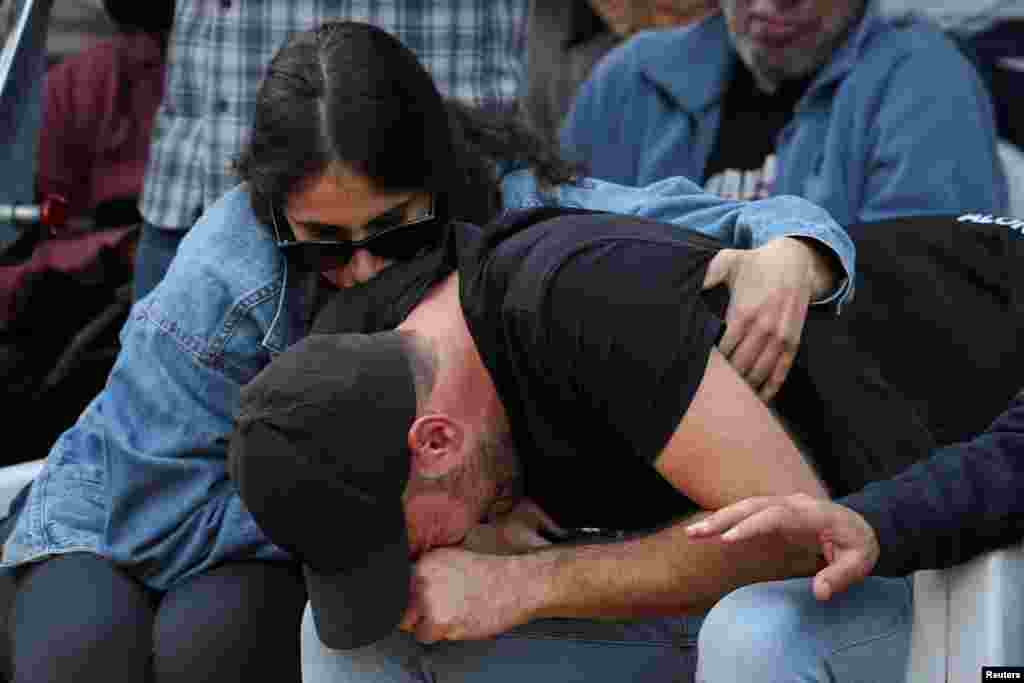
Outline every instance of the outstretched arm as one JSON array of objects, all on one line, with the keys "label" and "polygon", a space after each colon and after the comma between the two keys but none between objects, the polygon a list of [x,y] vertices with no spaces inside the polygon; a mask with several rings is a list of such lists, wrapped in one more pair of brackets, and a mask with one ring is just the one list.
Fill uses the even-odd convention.
[{"label": "outstretched arm", "polygon": [[755,249],[783,237],[799,238],[828,256],[832,286],[814,297],[812,304],[840,306],[853,296],[856,250],[852,239],[825,209],[799,197],[784,195],[753,201],[727,200],[706,191],[686,177],[672,177],[641,187],[622,185],[593,178],[585,178],[574,184],[562,184],[548,192],[541,192],[530,172],[521,171],[504,177],[502,190],[506,207],[530,206],[536,204],[540,194],[544,201],[562,206],[638,216],[674,225],[710,236],[735,249]]},{"label": "outstretched arm", "polygon": [[688,531],[693,538],[720,538],[729,544],[759,537],[773,537],[809,549],[820,546],[830,565],[815,576],[814,591],[823,600],[871,573],[900,576],[917,570],[945,568],[1024,537],[1024,498],[1019,494],[1024,484],[1024,393],[986,431],[971,441],[943,448],[926,461],[916,464],[894,479],[872,483],[862,491],[832,503],[799,496],[758,498],[742,501],[718,511]]},{"label": "outstretched arm", "polygon": [[752,539],[777,536],[790,545],[803,547],[810,551],[819,547],[829,565],[814,575],[812,586],[815,597],[824,601],[871,573],[879,557],[879,543],[874,530],[862,516],[850,509],[831,501],[812,498],[803,494],[793,494],[788,496],[754,497],[733,504],[690,526],[687,530],[693,539],[719,537],[728,544],[748,542]]},{"label": "outstretched arm", "polygon": [[714,236],[733,248],[721,251],[709,265],[705,288],[726,284],[731,294],[726,314],[726,332],[719,347],[739,373],[766,401],[774,397],[785,380],[798,349],[809,305],[832,305],[837,308],[852,297],[855,252],[851,239],[823,209],[801,199],[783,196],[752,202],[734,202],[709,195],[688,197],[692,204],[707,203],[682,215],[672,215],[687,185],[680,179],[669,179],[644,188],[660,197],[638,208],[637,214],[666,220]]},{"label": "outstretched arm", "polygon": [[[720,348],[741,374],[767,401],[777,392],[788,373],[800,340],[809,305],[830,305],[837,309],[853,295],[855,249],[852,240],[825,210],[798,197],[782,196],[751,202],[727,200],[711,194],[685,178],[674,176],[644,187],[630,187],[588,178],[575,185],[559,185],[554,200],[560,205],[641,216],[700,232],[721,241],[727,247],[711,262],[705,286],[727,285],[731,294],[726,316],[727,331]],[[506,201],[513,206],[525,202],[532,186],[526,175],[505,180]]]},{"label": "outstretched arm", "polygon": [[[556,545],[523,555],[504,557],[478,554],[459,548],[438,549],[424,556],[416,566],[412,602],[402,626],[424,640],[486,638],[538,617],[624,617],[691,612],[706,609],[728,592],[742,584],[813,572],[818,565],[817,553],[762,540],[736,545],[702,543],[689,538],[684,520],[649,535],[623,542],[565,547]],[[749,496],[801,492],[824,499],[825,489],[769,411],[718,352],[712,351],[705,374],[687,412],[655,462],[656,469],[682,493],[706,509],[715,509]]]}]

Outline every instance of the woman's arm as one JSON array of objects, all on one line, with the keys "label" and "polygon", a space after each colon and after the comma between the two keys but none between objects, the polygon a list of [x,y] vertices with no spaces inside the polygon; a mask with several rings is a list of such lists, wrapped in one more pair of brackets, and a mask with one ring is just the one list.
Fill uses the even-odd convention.
[{"label": "woman's arm", "polygon": [[[705,288],[726,284],[731,294],[726,316],[727,330],[719,347],[737,370],[765,400],[772,398],[781,386],[796,355],[809,305],[830,305],[836,310],[853,296],[855,248],[849,236],[825,210],[798,197],[782,196],[751,202],[727,200],[706,192],[686,178],[674,177],[638,189],[590,178],[558,186],[546,200],[565,206],[635,215],[673,224],[711,236],[734,248],[721,251],[709,265]],[[522,172],[507,177],[503,186],[506,206],[527,206],[541,196],[530,174]]]}]

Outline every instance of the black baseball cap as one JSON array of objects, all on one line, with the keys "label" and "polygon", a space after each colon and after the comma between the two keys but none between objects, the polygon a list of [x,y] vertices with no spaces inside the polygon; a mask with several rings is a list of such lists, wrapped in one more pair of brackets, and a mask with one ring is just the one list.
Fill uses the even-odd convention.
[{"label": "black baseball cap", "polygon": [[311,335],[282,353],[241,390],[240,406],[229,448],[228,467],[242,500],[267,538],[302,561],[316,629],[323,643],[333,649],[357,648],[384,638],[396,628],[408,603],[411,567],[402,496],[409,478],[410,460],[406,434],[416,415],[415,385],[401,336],[395,333],[377,334]]}]

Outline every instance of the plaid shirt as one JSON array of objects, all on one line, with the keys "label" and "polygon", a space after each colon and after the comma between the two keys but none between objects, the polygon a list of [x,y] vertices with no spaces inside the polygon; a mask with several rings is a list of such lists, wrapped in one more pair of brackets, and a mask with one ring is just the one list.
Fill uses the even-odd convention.
[{"label": "plaid shirt", "polygon": [[510,105],[519,92],[527,0],[303,0],[178,0],[167,56],[167,77],[164,97],[155,120],[140,210],[148,223],[170,229],[187,230],[203,210],[239,181],[228,169],[228,163],[240,152],[254,111],[257,90],[272,56],[289,35],[331,18],[344,18],[376,24],[395,34],[418,54],[434,77],[442,94],[482,105]]}]

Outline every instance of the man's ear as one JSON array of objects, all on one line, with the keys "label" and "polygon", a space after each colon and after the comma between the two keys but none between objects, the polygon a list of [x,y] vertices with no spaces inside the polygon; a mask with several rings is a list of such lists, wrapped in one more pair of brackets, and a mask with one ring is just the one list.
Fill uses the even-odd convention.
[{"label": "man's ear", "polygon": [[462,425],[444,414],[429,414],[417,418],[410,428],[408,434],[408,444],[412,457],[412,472],[424,478],[435,479],[442,477],[461,464],[464,455],[465,431]]}]

